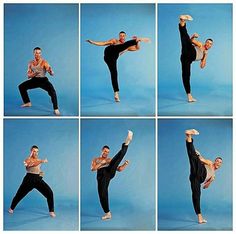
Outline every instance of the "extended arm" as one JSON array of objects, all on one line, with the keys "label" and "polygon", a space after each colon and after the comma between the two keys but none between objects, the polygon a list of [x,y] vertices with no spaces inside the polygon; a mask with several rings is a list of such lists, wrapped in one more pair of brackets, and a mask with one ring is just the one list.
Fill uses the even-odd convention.
[{"label": "extended arm", "polygon": [[129,48],[125,50],[120,53],[121,56],[124,52],[128,51],[132,51],[130,52],[134,51],[132,52],[139,50],[140,48],[140,42],[147,42],[147,43],[152,41],[148,38],[139,38],[134,36],[133,39],[136,39],[137,43],[138,44],[128,47]]},{"label": "extended arm", "polygon": [[214,181],[215,177],[211,177],[209,180],[204,183],[203,188],[204,189],[208,188],[213,181]]},{"label": "extended arm", "polygon": [[92,160],[91,167],[91,171],[95,171],[99,169],[105,165],[109,163],[110,163],[111,159],[110,158],[104,159],[95,158]]},{"label": "extended arm", "polygon": [[124,170],[127,166],[129,164],[129,160],[126,160],[123,165],[119,166],[118,165],[117,171],[120,172]]},{"label": "extended arm", "polygon": [[191,39],[192,44],[196,45],[194,46],[202,47],[203,45],[203,44],[195,39],[196,38],[198,38],[200,36],[196,33],[195,33],[191,36],[190,40]]},{"label": "extended arm", "polygon": [[49,161],[47,159],[41,160],[40,159],[34,160],[30,158],[27,158],[24,162],[24,166],[25,164],[26,168],[34,167],[37,166],[42,163],[46,163]]},{"label": "extended arm", "polygon": [[89,43],[97,46],[104,46],[116,44],[117,40],[115,39],[109,39],[111,40],[103,41],[98,41],[100,42],[91,40],[85,40]]},{"label": "extended arm", "polygon": [[199,158],[202,163],[206,165],[210,166],[214,163],[210,160],[206,159],[201,155],[199,155]]}]

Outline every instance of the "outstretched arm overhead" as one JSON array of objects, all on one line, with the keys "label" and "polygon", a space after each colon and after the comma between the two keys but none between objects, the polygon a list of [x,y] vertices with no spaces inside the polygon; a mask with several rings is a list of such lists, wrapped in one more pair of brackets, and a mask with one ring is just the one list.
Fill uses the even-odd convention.
[{"label": "outstretched arm overhead", "polygon": [[115,39],[109,39],[111,40],[103,41],[98,41],[100,42],[91,40],[86,40],[86,42],[87,42],[94,45],[99,46],[103,46],[112,45],[117,43],[117,40]]}]

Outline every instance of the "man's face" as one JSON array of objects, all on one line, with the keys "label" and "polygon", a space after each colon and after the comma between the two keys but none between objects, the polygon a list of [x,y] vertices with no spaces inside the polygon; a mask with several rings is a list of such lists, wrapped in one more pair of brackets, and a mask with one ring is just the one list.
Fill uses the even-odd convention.
[{"label": "man's face", "polygon": [[211,40],[207,40],[205,43],[205,47],[208,51],[213,45],[213,42]]},{"label": "man's face", "polygon": [[38,156],[38,152],[40,151],[36,148],[34,148],[31,150],[32,156],[33,158],[37,158]]},{"label": "man's face", "polygon": [[107,158],[109,154],[110,150],[108,148],[104,148],[103,150],[102,148],[102,155],[100,155],[104,158]]},{"label": "man's face", "polygon": [[124,33],[120,33],[119,36],[119,41],[122,43],[124,43],[126,39],[126,34]]},{"label": "man's face", "polygon": [[41,57],[41,50],[37,49],[35,50],[34,51],[34,56],[36,60],[39,60]]},{"label": "man's face", "polygon": [[220,158],[216,158],[218,159],[215,159],[214,165],[216,169],[219,169],[220,168],[222,164],[222,160]]}]

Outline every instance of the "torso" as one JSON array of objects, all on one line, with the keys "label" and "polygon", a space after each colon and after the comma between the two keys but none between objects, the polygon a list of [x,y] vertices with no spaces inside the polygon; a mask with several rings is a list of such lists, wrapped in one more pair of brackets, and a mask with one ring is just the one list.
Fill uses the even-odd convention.
[{"label": "torso", "polygon": [[38,72],[38,74],[34,77],[45,77],[47,70],[46,72],[45,63],[46,61],[42,59],[42,60],[38,62],[34,60],[30,62],[30,67],[33,72]]},{"label": "torso", "polygon": [[194,46],[196,51],[196,57],[195,61],[199,61],[203,59],[204,55],[208,52],[202,47]]},{"label": "torso", "polygon": [[41,169],[41,164],[39,164],[39,165],[34,167],[26,168],[27,173],[36,174],[40,174],[41,171],[40,167]]},{"label": "torso", "polygon": [[212,166],[206,165],[204,165],[206,169],[207,174],[204,182],[208,181],[209,179],[215,176],[215,171]]},{"label": "torso", "polygon": [[95,161],[97,164],[104,160],[106,160],[107,163],[101,167],[99,169],[109,166],[110,160],[109,158],[105,159],[101,157],[98,157],[98,159],[97,157]]}]

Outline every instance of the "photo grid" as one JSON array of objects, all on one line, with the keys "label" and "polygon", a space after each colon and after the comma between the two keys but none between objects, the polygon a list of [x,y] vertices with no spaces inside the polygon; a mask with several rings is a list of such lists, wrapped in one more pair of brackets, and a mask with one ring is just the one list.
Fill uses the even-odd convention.
[{"label": "photo grid", "polygon": [[86,1],[23,1],[18,2],[5,0],[0,3],[1,29],[2,40],[0,46],[2,53],[1,108],[2,150],[2,180],[0,188],[2,194],[0,231],[41,231],[84,232],[109,231],[113,233],[127,231],[142,231],[161,232],[186,231],[190,233],[197,231],[234,231],[233,204],[233,154],[234,118],[233,105],[234,47],[235,3],[231,0],[219,2],[213,0],[203,1]]}]

